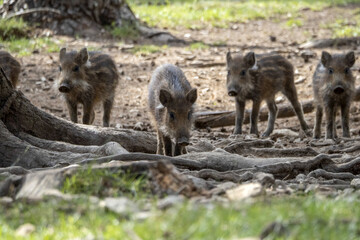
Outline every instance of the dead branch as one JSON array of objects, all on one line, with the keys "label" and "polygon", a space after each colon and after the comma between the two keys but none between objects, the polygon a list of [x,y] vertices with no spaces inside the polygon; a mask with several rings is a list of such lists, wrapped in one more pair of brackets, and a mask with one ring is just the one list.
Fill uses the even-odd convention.
[{"label": "dead branch", "polygon": [[351,38],[343,38],[327,39],[323,39],[310,41],[300,45],[299,48],[305,49],[312,48],[327,48],[331,47],[350,46],[358,46],[360,43],[360,37],[353,37]]},{"label": "dead branch", "polygon": [[34,9],[30,9],[19,12],[12,13],[8,15],[5,15],[5,19],[11,19],[11,18],[23,16],[29,14],[41,12],[54,13],[60,15],[62,14],[61,11],[58,10],[53,8],[32,8]]}]

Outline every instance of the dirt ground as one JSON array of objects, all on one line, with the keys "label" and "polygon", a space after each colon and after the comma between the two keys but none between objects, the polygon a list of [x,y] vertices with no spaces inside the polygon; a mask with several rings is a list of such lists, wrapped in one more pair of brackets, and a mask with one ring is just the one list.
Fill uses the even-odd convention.
[{"label": "dirt ground", "polygon": [[[307,63],[300,57],[298,45],[312,39],[330,38],[332,34],[331,30],[321,27],[334,21],[337,17],[351,18],[347,10],[353,6],[329,8],[319,12],[314,12],[307,9],[302,10],[304,26],[290,28],[285,26],[286,17],[279,21],[258,20],[240,24],[233,24],[226,29],[210,27],[202,30],[178,29],[172,30],[173,34],[186,40],[202,41],[212,46],[206,49],[190,50],[189,46],[169,46],[156,53],[148,54],[134,54],[130,52],[134,42],[121,43],[117,40],[111,39],[92,40],[76,39],[54,35],[55,39],[61,40],[61,46],[70,49],[79,49],[83,47],[98,49],[112,56],[116,63],[121,76],[120,83],[117,88],[117,92],[111,119],[111,127],[133,128],[141,123],[144,130],[153,131],[147,113],[147,88],[150,77],[154,69],[163,63],[172,63],[180,66],[193,86],[198,88],[197,111],[212,111],[235,110],[234,100],[227,95],[225,84],[226,80],[225,55],[229,48],[232,51],[246,52],[251,50],[260,53],[277,52],[286,57],[293,63],[296,72],[295,81],[301,81],[296,85],[298,93],[301,102],[312,98],[312,75],[323,49],[312,50],[318,55]],[[65,103],[57,89],[53,87],[59,75],[58,64],[58,53],[40,52],[20,59],[23,66],[20,81],[19,88],[33,104],[45,111],[69,120],[69,114]],[[228,127],[221,129],[213,130],[209,135],[206,130],[195,130],[194,135],[200,137],[222,138],[231,134],[233,127]],[[357,123],[360,119],[359,103],[354,103],[351,112],[351,127],[352,137],[360,134],[360,129]],[[286,128],[299,131],[300,127],[296,117],[286,119],[277,119],[275,129]],[[95,125],[101,126],[102,112],[101,106],[96,106],[96,112]],[[355,50],[355,54],[359,57],[360,47],[353,49],[346,48],[338,49],[326,49],[331,52],[344,52],[350,50]],[[358,60],[354,68],[354,73],[357,79],[357,86],[360,76],[359,71],[360,61]],[[314,123],[314,112],[304,116],[311,127]],[[195,67],[196,64],[212,63],[216,62],[218,66],[208,67]],[[266,129],[266,122],[261,122],[258,127],[261,132]],[[277,102],[288,102],[280,93]],[[244,126],[245,133],[249,132],[249,124]],[[79,108],[79,121],[81,122],[82,109]],[[270,36],[276,37],[276,41],[271,41]],[[143,41],[136,44],[151,44]]]}]

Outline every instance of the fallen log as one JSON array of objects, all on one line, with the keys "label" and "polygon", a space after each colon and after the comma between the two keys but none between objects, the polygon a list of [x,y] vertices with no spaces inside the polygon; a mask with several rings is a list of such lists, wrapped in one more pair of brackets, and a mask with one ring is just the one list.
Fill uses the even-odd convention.
[{"label": "fallen log", "polygon": [[[231,126],[235,124],[235,118],[236,114],[235,111],[224,111],[220,112],[215,112],[197,113],[195,117],[195,128],[214,128],[218,127]],[[291,105],[287,104],[283,104],[278,106],[279,111],[278,112],[277,118],[285,118],[295,116],[295,113]],[[304,114],[309,113],[314,110],[314,105],[312,100],[303,103],[302,105]],[[268,117],[268,110],[266,106],[260,109],[259,117],[259,121],[267,121]],[[251,110],[249,109],[245,111],[244,124],[250,123]]]},{"label": "fallen log", "polygon": [[[228,126],[233,126],[235,123],[235,118],[236,114],[235,111],[221,111],[217,112],[202,112],[196,113],[195,118],[195,127],[200,129],[209,127],[212,128]],[[282,104],[278,106],[278,113],[277,118],[286,118],[295,116],[295,112],[290,104]],[[315,108],[313,100],[307,100],[302,105],[304,114],[313,112]],[[267,121],[268,117],[268,110],[266,106],[260,109],[259,117],[259,121]],[[245,112],[244,125],[250,122],[251,109],[247,109]],[[360,101],[360,87],[358,87],[355,92],[354,101]]]}]

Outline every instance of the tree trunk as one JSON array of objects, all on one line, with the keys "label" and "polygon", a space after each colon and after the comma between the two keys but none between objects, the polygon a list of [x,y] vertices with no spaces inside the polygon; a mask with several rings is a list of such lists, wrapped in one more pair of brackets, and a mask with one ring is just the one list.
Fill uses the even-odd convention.
[{"label": "tree trunk", "polygon": [[106,26],[111,26],[132,28],[144,37],[153,39],[154,41],[165,42],[184,42],[167,32],[148,27],[136,17],[125,0],[114,0],[110,1],[94,0],[90,1],[84,0],[77,0],[73,1],[69,0],[60,1],[46,0],[39,1],[33,0],[4,0],[3,4],[0,8],[0,14],[7,19],[20,16],[30,23],[37,23],[44,28],[50,28],[56,34],[87,37],[95,37],[99,35]]}]

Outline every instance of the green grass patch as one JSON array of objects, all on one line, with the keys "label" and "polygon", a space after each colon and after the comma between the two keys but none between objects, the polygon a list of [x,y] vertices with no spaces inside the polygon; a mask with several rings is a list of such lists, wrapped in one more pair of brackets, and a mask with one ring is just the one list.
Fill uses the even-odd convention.
[{"label": "green grass patch", "polygon": [[26,22],[21,19],[12,18],[10,19],[0,19],[0,39],[3,40],[7,40],[23,38],[27,36],[27,32],[30,28]]},{"label": "green grass patch", "polygon": [[95,52],[103,50],[102,49],[102,48],[98,46],[99,47],[92,46],[88,46],[87,49],[89,51],[94,51]]},{"label": "green grass patch", "polygon": [[190,50],[204,50],[209,48],[209,46],[201,42],[196,42],[198,43],[193,43],[187,48]]},{"label": "green grass patch", "polygon": [[337,38],[338,37],[359,37],[360,35],[360,27],[359,29],[360,21],[360,15],[356,14],[354,18],[353,17],[351,23],[347,20],[342,18],[337,19],[335,22],[323,25],[322,26],[322,27],[330,29],[333,33],[333,37]]},{"label": "green grass patch", "polygon": [[19,38],[21,39],[1,40],[0,39],[0,43],[4,45],[6,50],[11,51],[9,52],[14,53],[19,57],[28,56],[32,54],[35,50],[44,51],[49,52],[47,53],[57,52],[60,50],[60,46],[62,42],[62,41],[53,40],[50,38],[33,38],[35,39]]},{"label": "green grass patch", "polygon": [[211,44],[214,46],[226,46],[227,44],[227,42],[222,40],[218,40],[220,41],[216,41]]},{"label": "green grass patch", "polygon": [[301,19],[297,19],[291,18],[293,19],[290,19],[285,23],[286,27],[291,28],[295,27],[299,27],[303,26],[303,21]]},{"label": "green grass patch", "polygon": [[64,193],[77,194],[81,194],[92,195],[100,197],[117,197],[124,196],[130,198],[137,198],[146,197],[151,194],[150,188],[145,176],[137,176],[122,172],[101,169],[97,169],[93,170],[90,168],[86,170],[81,170],[77,172],[73,175],[65,180],[62,190]]},{"label": "green grass patch", "polygon": [[145,21],[151,26],[156,26],[162,28],[170,28],[183,27],[193,29],[200,29],[208,26],[219,27],[228,27],[232,23],[239,23],[257,19],[273,19],[281,15],[290,14],[293,16],[297,15],[299,10],[305,8],[309,8],[314,11],[323,9],[323,8],[336,5],[343,5],[356,2],[359,3],[359,0],[323,0],[319,1],[303,0],[282,0],[278,1],[272,0],[225,1],[215,0],[202,0],[184,1],[174,0],[162,1],[167,4],[148,4],[149,1],[138,0],[130,2],[132,8],[139,18]]},{"label": "green grass patch", "polygon": [[132,214],[126,217],[115,214],[86,199],[79,199],[68,202],[53,199],[37,203],[30,204],[22,202],[17,202],[11,206],[0,206],[0,239],[24,239],[15,236],[16,229],[23,224],[28,223],[35,225],[35,231],[29,235],[26,239],[76,239],[91,238],[100,239],[134,239],[134,235],[144,240],[161,239],[190,239],[194,240],[211,239],[235,239],[247,237],[258,237],[264,228],[275,221],[279,223],[284,227],[282,232],[275,229],[267,239],[288,239],[292,240],[311,239],[327,240],[338,239],[360,239],[359,229],[360,201],[357,194],[352,196],[333,199],[311,196],[271,198],[261,198],[252,203],[234,203],[225,205],[218,203],[207,205],[186,202],[171,208],[165,211],[161,211],[154,208],[150,209],[150,216],[144,220],[137,220],[136,215]]},{"label": "green grass patch", "polygon": [[137,45],[132,49],[130,51],[131,53],[141,55],[147,55],[155,53],[162,52],[162,51],[167,49],[169,47],[166,45],[161,46],[153,45]]},{"label": "green grass patch", "polygon": [[140,34],[136,26],[135,26],[131,24],[125,24],[124,26],[120,27],[115,26],[115,23],[114,23],[107,29],[109,29],[111,34],[116,38],[123,39],[136,39]]}]

